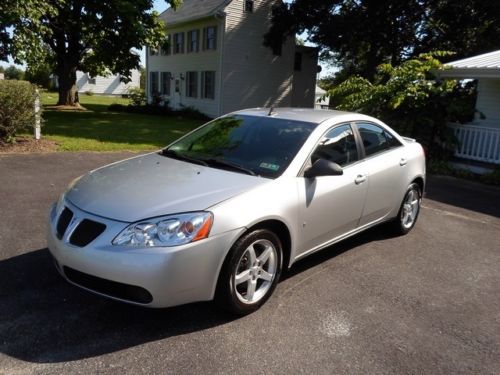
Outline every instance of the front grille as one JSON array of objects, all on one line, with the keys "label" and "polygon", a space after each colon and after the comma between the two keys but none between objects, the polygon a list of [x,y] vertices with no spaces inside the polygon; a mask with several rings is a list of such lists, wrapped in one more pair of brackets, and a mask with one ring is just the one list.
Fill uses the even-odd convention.
[{"label": "front grille", "polygon": [[79,247],[83,247],[89,244],[101,234],[105,231],[106,225],[88,219],[84,219],[77,227],[72,234],[69,241],[71,244]]},{"label": "front grille", "polygon": [[108,280],[94,276],[78,271],[64,265],[64,273],[69,280],[76,284],[93,291],[113,297],[137,303],[146,304],[152,302],[153,298],[151,294],[145,289],[141,287],[126,284]]},{"label": "front grille", "polygon": [[65,207],[60,216],[57,225],[56,229],[57,231],[57,236],[60,240],[63,237],[66,230],[73,216],[73,214],[71,210],[66,207]]}]

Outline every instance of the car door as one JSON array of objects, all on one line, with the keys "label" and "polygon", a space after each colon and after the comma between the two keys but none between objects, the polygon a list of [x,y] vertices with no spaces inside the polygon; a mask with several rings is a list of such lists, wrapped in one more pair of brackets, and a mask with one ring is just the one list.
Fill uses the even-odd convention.
[{"label": "car door", "polygon": [[366,176],[363,168],[359,163],[360,150],[355,138],[352,126],[348,123],[335,126],[326,132],[312,153],[307,163],[311,166],[319,157],[336,163],[343,167],[343,175],[333,176],[324,176],[313,178],[298,177],[297,181],[300,203],[299,216],[301,232],[298,248],[298,255],[307,253],[346,233],[355,229],[361,216],[366,193]]},{"label": "car door", "polygon": [[364,160],[362,163],[364,168],[367,173],[367,191],[366,200],[359,226],[367,225],[367,224],[382,220],[393,210],[395,206],[399,206],[406,189],[406,162],[404,154],[404,147],[389,131],[376,124],[368,122],[356,122],[357,132],[358,130],[364,149]]}]

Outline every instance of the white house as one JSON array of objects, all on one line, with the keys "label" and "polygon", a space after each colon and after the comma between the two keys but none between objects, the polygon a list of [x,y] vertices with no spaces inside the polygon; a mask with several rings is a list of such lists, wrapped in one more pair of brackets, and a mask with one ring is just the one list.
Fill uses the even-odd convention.
[{"label": "white house", "polygon": [[77,70],[77,85],[79,93],[91,92],[95,94],[112,95],[120,95],[127,94],[129,88],[134,87],[140,87],[140,72],[137,70],[132,70],[131,82],[126,83],[122,82],[119,75],[100,76],[92,77],[87,74]]},{"label": "white house", "polygon": [[500,164],[500,50],[452,62],[447,64],[449,69],[439,73],[442,78],[467,79],[478,79],[478,94],[476,104],[477,114],[475,119],[469,124],[451,124],[459,142],[459,146],[456,151],[456,157],[489,163]]},{"label": "white house", "polygon": [[[76,72],[76,81],[77,89],[80,94],[87,92],[90,92],[94,94],[107,95],[122,95],[127,94],[129,88],[134,87],[140,87],[140,72],[137,70],[132,70],[131,82],[126,83],[122,82],[119,75],[99,76],[93,77],[86,73],[79,71]],[[54,76],[54,87],[58,88],[57,76]]]},{"label": "white house", "polygon": [[148,49],[146,66],[148,77],[147,87],[148,101],[167,99],[170,106],[176,108],[191,106],[212,117],[244,108],[277,106],[314,107],[317,66],[317,49],[309,47],[296,46],[293,37],[289,39],[275,55],[270,48],[263,47],[263,37],[270,25],[272,7],[278,0],[185,0],[177,12],[170,8],[160,15],[167,25],[169,43],[167,48]]}]

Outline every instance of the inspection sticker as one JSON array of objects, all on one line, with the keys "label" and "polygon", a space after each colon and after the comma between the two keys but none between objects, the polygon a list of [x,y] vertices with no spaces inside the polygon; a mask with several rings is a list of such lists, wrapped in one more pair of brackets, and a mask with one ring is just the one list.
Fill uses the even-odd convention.
[{"label": "inspection sticker", "polygon": [[268,163],[264,163],[264,162],[260,164],[260,167],[265,169],[269,169],[274,171],[278,171],[280,167],[279,165]]}]

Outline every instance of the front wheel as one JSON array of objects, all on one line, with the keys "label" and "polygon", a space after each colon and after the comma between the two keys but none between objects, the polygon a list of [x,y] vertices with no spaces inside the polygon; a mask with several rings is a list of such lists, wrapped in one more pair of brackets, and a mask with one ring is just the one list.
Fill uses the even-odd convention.
[{"label": "front wheel", "polygon": [[225,261],[220,275],[215,298],[216,303],[225,310],[241,315],[250,313],[258,309],[271,295],[280,277],[282,266],[282,247],[279,238],[271,231],[264,229],[259,229],[245,235],[236,242]]},{"label": "front wheel", "polygon": [[417,220],[420,210],[422,197],[422,193],[419,185],[413,182],[408,188],[399,210],[398,215],[393,222],[393,228],[396,233],[402,235],[409,233],[414,226]]}]

